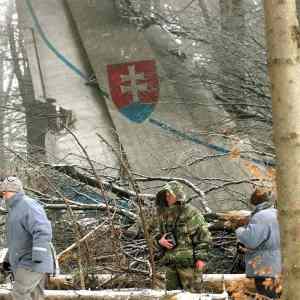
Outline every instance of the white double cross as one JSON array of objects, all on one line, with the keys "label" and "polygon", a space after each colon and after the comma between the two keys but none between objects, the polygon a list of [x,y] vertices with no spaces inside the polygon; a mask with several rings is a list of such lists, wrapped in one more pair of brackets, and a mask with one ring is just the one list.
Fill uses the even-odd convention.
[{"label": "white double cross", "polygon": [[[122,93],[124,93],[131,92],[132,96],[132,100],[135,104],[136,103],[140,102],[139,96],[139,92],[143,92],[148,90],[148,87],[146,83],[138,83],[138,80],[145,80],[144,74],[142,73],[136,73],[135,67],[134,65],[130,65],[129,67],[128,65],[128,70],[129,74],[127,75],[121,75],[122,82],[121,85],[121,89]],[[129,86],[128,84],[129,81]]]}]

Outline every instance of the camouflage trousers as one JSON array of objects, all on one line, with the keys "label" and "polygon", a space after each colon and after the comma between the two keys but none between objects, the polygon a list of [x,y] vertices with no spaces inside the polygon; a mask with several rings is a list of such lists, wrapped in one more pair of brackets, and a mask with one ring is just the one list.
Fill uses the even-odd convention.
[{"label": "camouflage trousers", "polygon": [[[169,267],[170,266],[163,268],[166,273],[166,287],[165,285],[166,290],[175,290],[182,289],[191,292],[201,292],[203,284],[202,283],[202,272],[201,270],[197,270],[194,268],[179,268],[175,266]],[[158,287],[162,288],[162,284]]]}]

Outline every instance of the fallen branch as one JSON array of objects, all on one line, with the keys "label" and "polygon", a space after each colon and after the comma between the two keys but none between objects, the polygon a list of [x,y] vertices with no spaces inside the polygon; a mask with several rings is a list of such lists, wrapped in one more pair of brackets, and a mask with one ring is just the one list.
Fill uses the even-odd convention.
[{"label": "fallen branch", "polygon": [[[49,167],[54,169],[65,174],[66,174],[74,179],[78,180],[83,183],[92,186],[92,187],[101,188],[100,184],[97,180],[83,174],[76,170],[77,169],[73,166],[65,165],[51,165],[47,164]],[[156,198],[154,194],[147,194],[137,193],[134,191],[120,187],[120,186],[114,183],[108,182],[102,180],[102,184],[105,189],[105,190],[110,191],[114,193],[119,196],[123,196],[127,198],[134,197],[139,197],[152,200]]]},{"label": "fallen branch", "polygon": [[[75,204],[71,204],[68,206],[74,210],[101,210],[106,211],[107,209],[111,210],[111,212],[128,217],[132,221],[136,220],[137,216],[137,215],[125,209],[120,208],[112,206],[106,206],[106,204],[83,204],[75,202],[77,203]],[[46,209],[54,209],[63,210],[68,208],[65,204],[45,204],[44,207]]]},{"label": "fallen branch", "polygon": [[93,236],[99,229],[103,228],[104,222],[99,225],[94,229],[87,234],[78,241],[77,241],[67,248],[58,254],[57,257],[59,264],[63,263],[71,254],[72,250],[79,246],[79,244],[83,242]]},{"label": "fallen branch", "polygon": [[240,210],[236,211],[233,211],[214,213],[204,215],[206,219],[212,219],[215,221],[210,225],[209,229],[212,230],[229,229],[233,230],[237,228],[238,227],[248,224],[250,215],[251,215],[251,212],[246,210]]}]

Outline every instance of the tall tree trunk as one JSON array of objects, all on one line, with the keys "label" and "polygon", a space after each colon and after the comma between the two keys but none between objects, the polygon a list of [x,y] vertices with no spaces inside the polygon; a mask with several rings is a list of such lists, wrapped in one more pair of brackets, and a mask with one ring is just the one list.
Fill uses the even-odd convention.
[{"label": "tall tree trunk", "polygon": [[[18,41],[16,35],[16,28],[12,22],[12,16],[14,12],[14,6],[11,0],[7,14],[7,23],[9,42],[11,54],[13,61],[15,74],[18,81],[18,85],[25,109],[27,138],[27,153],[30,159],[33,159],[39,161],[45,161],[45,136],[48,129],[48,122],[47,118],[48,114],[47,110],[48,106],[44,103],[35,100],[35,95],[30,70],[24,47],[22,47],[22,39],[20,33]],[[18,52],[21,51],[22,55]]]},{"label": "tall tree trunk", "polygon": [[300,19],[300,0],[296,0],[296,7],[297,11],[298,23]]},{"label": "tall tree trunk", "polygon": [[281,242],[283,258],[283,272],[284,284],[283,299],[294,300],[300,300],[300,291],[299,287],[300,277],[300,198],[300,154],[299,150],[300,140],[300,105],[299,101],[300,97],[300,87],[299,83],[300,73],[299,48],[300,43],[299,36],[299,27],[296,15],[296,9],[295,0],[277,1],[279,0],[265,0],[264,2],[266,29],[266,35],[268,51],[268,64],[269,74],[272,85],[273,125],[274,142],[276,147],[277,163],[277,178],[279,217],[281,229]]},{"label": "tall tree trunk", "polygon": [[202,13],[204,19],[207,26],[210,27],[212,22],[211,17],[209,13],[209,12],[206,1],[204,0],[198,0],[198,4]]},{"label": "tall tree trunk", "polygon": [[[243,80],[244,76],[242,51],[239,51],[243,43],[245,32],[245,14],[243,0],[220,0],[220,10],[221,34],[217,42],[217,47],[218,59],[221,72],[220,73],[221,77],[219,81],[223,82],[223,98],[230,102],[240,102],[243,98]],[[234,107],[232,106],[234,112]]]},{"label": "tall tree trunk", "polygon": [[4,53],[2,51],[0,54],[0,170],[4,170],[5,169],[4,144],[4,111],[5,113],[4,107],[5,103],[4,86],[4,68],[3,57]]}]

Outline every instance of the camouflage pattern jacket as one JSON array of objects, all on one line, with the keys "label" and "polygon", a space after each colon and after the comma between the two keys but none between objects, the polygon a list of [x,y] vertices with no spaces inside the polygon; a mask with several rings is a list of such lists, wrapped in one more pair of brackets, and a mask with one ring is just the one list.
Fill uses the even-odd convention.
[{"label": "camouflage pattern jacket", "polygon": [[172,232],[176,241],[176,247],[169,250],[164,248],[164,252],[163,256],[160,260],[160,264],[165,265],[175,265],[179,267],[193,267],[196,260],[201,260],[206,261],[208,257],[208,254],[211,242],[211,236],[208,230],[207,224],[202,214],[195,208],[189,204],[184,203],[180,203],[171,206],[162,208],[158,210],[159,234],[159,238],[165,233]]}]

